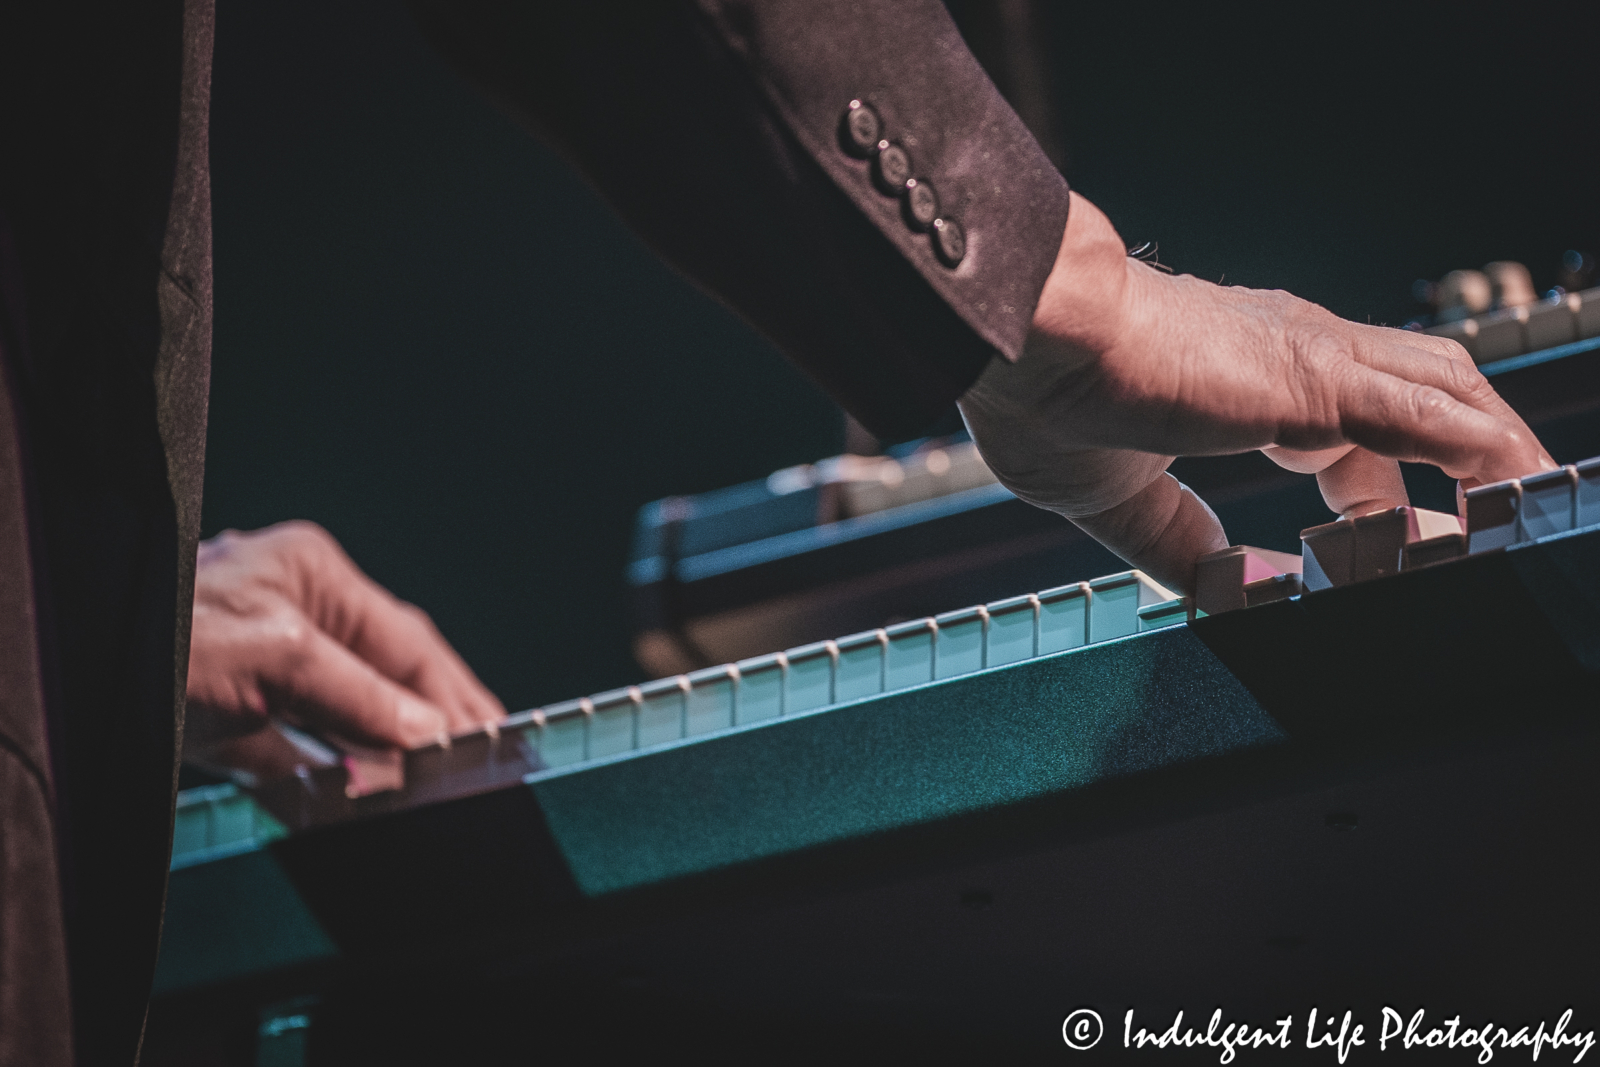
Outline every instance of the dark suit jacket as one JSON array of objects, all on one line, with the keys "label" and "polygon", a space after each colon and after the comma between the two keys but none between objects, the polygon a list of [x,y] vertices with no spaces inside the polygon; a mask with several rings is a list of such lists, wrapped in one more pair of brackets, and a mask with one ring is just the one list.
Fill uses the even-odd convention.
[{"label": "dark suit jacket", "polygon": [[53,1067],[76,1059],[83,1064],[127,1064],[134,1060],[156,956],[167,865],[200,498],[210,341],[210,243],[206,129],[211,35],[210,0],[92,1],[86,4],[0,3],[0,480],[0,1019],[0,1063]]},{"label": "dark suit jacket", "polygon": [[[0,998],[0,1065],[125,1064],[134,1060],[158,944],[182,710],[203,455],[210,334],[210,239],[206,144],[212,0],[93,1],[88,5],[0,4]],[[942,416],[997,351],[1015,359],[1066,221],[1066,186],[974,61],[937,0],[788,0],[535,3],[418,0],[422,24],[465,71],[570,156],[625,218],[671,261],[762,329],[868,427],[891,438],[911,435]],[[956,263],[907,220],[906,199],[874,188],[871,160],[845,150],[839,123],[850,100],[864,100],[937,198],[940,218],[963,228],[966,248]]]},{"label": "dark suit jacket", "polygon": [[[944,415],[997,351],[1016,359],[1066,224],[1068,187],[974,59],[939,0],[617,0],[551,5],[512,0],[411,0],[423,29],[464,72],[575,163],[614,207],[662,256],[752,322],[866,426],[890,440],[914,436]],[[904,147],[916,177],[933,185],[942,212],[965,230],[967,253],[954,269],[939,261],[928,235],[906,224],[903,200],[874,188],[870,163],[841,147],[840,121],[851,100],[863,100],[880,114],[884,138]]]}]

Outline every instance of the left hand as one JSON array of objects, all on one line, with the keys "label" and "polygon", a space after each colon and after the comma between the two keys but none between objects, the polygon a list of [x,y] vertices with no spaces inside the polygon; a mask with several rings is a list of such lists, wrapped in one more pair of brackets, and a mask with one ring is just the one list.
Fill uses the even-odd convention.
[{"label": "left hand", "polygon": [[268,778],[292,771],[299,757],[276,730],[268,729],[273,718],[366,748],[417,747],[504,717],[504,706],[481,683],[420,609],[401,601],[365,576],[324,529],[309,522],[285,522],[254,532],[227,531],[199,546],[189,668],[186,757]]}]

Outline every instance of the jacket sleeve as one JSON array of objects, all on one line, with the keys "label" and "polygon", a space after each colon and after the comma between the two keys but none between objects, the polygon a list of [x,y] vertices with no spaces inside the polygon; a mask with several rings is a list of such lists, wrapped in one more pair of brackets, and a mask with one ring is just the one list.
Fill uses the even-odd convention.
[{"label": "jacket sleeve", "polygon": [[997,353],[1017,359],[1067,219],[1067,186],[972,56],[939,0],[596,0],[554,6],[516,0],[412,0],[423,30],[471,78],[571,160],[656,252],[750,321],[868,428],[890,440],[914,436],[943,415]]}]

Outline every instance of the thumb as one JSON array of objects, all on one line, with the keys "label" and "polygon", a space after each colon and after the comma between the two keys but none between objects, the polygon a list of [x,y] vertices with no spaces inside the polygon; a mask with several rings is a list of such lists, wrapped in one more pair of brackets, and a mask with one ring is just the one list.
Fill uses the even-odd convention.
[{"label": "thumb", "polygon": [[1227,547],[1228,541],[1222,525],[1210,508],[1194,492],[1165,472],[1137,494],[1114,507],[1094,515],[1071,517],[1074,523],[1107,548],[1160,583],[1183,594],[1193,595],[1196,559]]}]

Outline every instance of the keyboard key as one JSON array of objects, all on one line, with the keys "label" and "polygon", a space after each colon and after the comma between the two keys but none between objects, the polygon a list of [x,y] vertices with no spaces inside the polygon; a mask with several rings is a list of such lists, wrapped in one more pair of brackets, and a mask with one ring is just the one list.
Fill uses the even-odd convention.
[{"label": "keyboard key", "polygon": [[849,636],[838,640],[838,659],[835,670],[834,702],[838,703],[878,694],[885,689],[885,662],[888,639],[884,630],[879,629]]},{"label": "keyboard key", "polygon": [[1088,623],[1091,594],[1088,583],[1079,583],[1057,587],[1039,593],[1040,611],[1038,624],[1039,632],[1037,649],[1040,656],[1080,647],[1088,643]]},{"label": "keyboard key", "polygon": [[1248,607],[1245,586],[1287,574],[1299,575],[1303,566],[1303,558],[1291,554],[1245,546],[1234,546],[1202,557],[1196,563],[1196,609],[1209,615]]},{"label": "keyboard key", "polygon": [[537,748],[540,757],[548,767],[554,768],[582,762],[586,757],[586,739],[589,702],[586,697],[547,707],[542,713],[543,722],[538,735]]},{"label": "keyboard key", "polygon": [[1245,584],[1243,590],[1247,607],[1253,607],[1301,595],[1305,591],[1301,575],[1297,573],[1284,573]]},{"label": "keyboard key", "polygon": [[689,687],[685,697],[685,735],[693,737],[729,728],[734,725],[735,692],[738,680],[737,670],[729,664],[693,671],[686,676]]},{"label": "keyboard key", "polygon": [[1467,554],[1467,541],[1465,535],[1460,533],[1448,534],[1407,544],[1402,552],[1402,570],[1411,570],[1459,558]]},{"label": "keyboard key", "polygon": [[1600,335],[1600,288],[1586,290],[1579,294],[1579,306],[1577,312],[1577,326],[1579,339],[1589,339]]},{"label": "keyboard key", "polygon": [[1454,516],[1407,507],[1362,516],[1353,521],[1353,549],[1350,581],[1358,582],[1400,573],[1402,549],[1410,542],[1450,533],[1460,533],[1459,523]]},{"label": "keyboard key", "polygon": [[1475,363],[1484,362],[1477,357],[1479,327],[1477,319],[1467,318],[1429,328],[1426,332],[1431,335],[1443,337],[1460,343]]},{"label": "keyboard key", "polygon": [[886,627],[887,645],[885,653],[885,691],[892,691],[926,683],[934,680],[936,625],[930,617]]},{"label": "keyboard key", "polygon": [[1477,320],[1479,328],[1476,347],[1472,355],[1476,363],[1484,364],[1519,355],[1526,351],[1524,325],[1530,316],[1527,307],[1519,306],[1506,308],[1481,317]]},{"label": "keyboard key", "polygon": [[589,736],[586,757],[592,759],[631,751],[635,748],[636,716],[639,694],[635,687],[612,691],[590,698]]},{"label": "keyboard key", "polygon": [[1518,541],[1519,529],[1518,515],[1521,503],[1521,483],[1513,479],[1471,489],[1466,492],[1468,551],[1474,553],[1510,546]]},{"label": "keyboard key", "polygon": [[1175,598],[1173,593],[1156,583],[1141,571],[1134,570],[1096,579],[1090,582],[1089,641],[1093,643],[1132,635],[1138,631],[1138,609]]},{"label": "keyboard key", "polygon": [[936,678],[944,679],[981,670],[984,666],[985,639],[988,619],[986,609],[980,606],[942,614],[935,617],[938,633],[935,649]]},{"label": "keyboard key", "polygon": [[1182,597],[1139,608],[1137,613],[1139,633],[1185,623],[1188,616],[1187,602]]},{"label": "keyboard key", "polygon": [[682,675],[671,678],[658,680],[639,686],[640,698],[637,727],[638,747],[643,748],[678,740],[685,736],[686,700],[690,685],[688,678]]},{"label": "keyboard key", "polygon": [[1582,302],[1578,294],[1567,294],[1555,302],[1543,301],[1531,307],[1525,327],[1528,352],[1534,352],[1578,341],[1578,311]]},{"label": "keyboard key", "polygon": [[777,718],[783,713],[784,679],[787,664],[785,654],[779,653],[740,661],[736,664],[739,674],[735,700],[735,722],[740,725]]},{"label": "keyboard key", "polygon": [[1037,621],[1040,603],[1038,597],[1032,594],[994,602],[987,605],[989,620],[985,661],[988,668],[1033,658],[1037,649]]},{"label": "keyboard key", "polygon": [[784,655],[787,661],[784,686],[783,714],[790,715],[825,707],[833,702],[834,669],[838,654],[837,645],[832,641],[825,641],[788,650]]},{"label": "keyboard key", "polygon": [[1521,532],[1519,539],[1532,539],[1573,529],[1574,525],[1578,476],[1575,468],[1569,466],[1556,470],[1544,472],[1521,479],[1522,495],[1520,508]]}]

